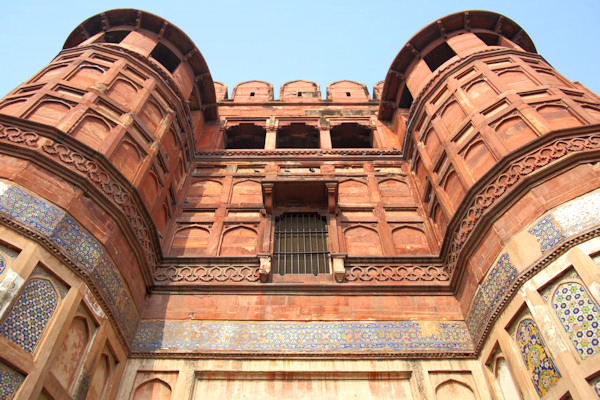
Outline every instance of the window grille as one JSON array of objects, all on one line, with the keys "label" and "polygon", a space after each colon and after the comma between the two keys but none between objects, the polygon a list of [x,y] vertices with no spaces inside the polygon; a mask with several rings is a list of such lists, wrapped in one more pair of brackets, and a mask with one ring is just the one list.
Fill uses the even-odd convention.
[{"label": "window grille", "polygon": [[320,273],[329,273],[328,258],[328,234],[326,218],[314,213],[285,213],[275,219],[275,237],[273,250],[274,272],[281,275],[290,274],[312,274],[316,276]]}]

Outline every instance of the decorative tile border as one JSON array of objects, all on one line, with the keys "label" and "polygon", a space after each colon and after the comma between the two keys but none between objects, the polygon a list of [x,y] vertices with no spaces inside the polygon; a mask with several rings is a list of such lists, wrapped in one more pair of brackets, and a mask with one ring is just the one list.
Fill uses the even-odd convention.
[{"label": "decorative tile border", "polygon": [[444,353],[469,353],[473,351],[473,344],[465,324],[461,321],[444,322],[440,321],[415,322],[411,321],[376,321],[354,322],[327,321],[293,322],[273,321],[227,322],[142,320],[132,351],[143,353],[164,350],[176,353],[186,352],[215,353],[223,352],[248,353],[252,352],[294,354],[301,355],[347,353],[373,354],[390,352],[396,355],[427,352]]},{"label": "decorative tile border", "polygon": [[565,236],[571,236],[577,234],[600,224],[600,191],[596,191],[578,198],[564,204],[552,211],[552,214],[557,223],[560,225]]},{"label": "decorative tile border", "polygon": [[466,324],[473,337],[474,341],[477,342],[483,337],[488,322],[494,314],[494,312],[516,280],[518,275],[517,271],[511,262],[508,254],[504,252],[490,270],[477,290],[469,313],[466,319]]},{"label": "decorative tile border", "polygon": [[12,184],[0,182],[0,221],[13,226],[17,226],[32,236],[48,244],[79,269],[83,275],[88,277],[105,302],[127,342],[131,344],[135,335],[140,319],[131,295],[127,289],[127,285],[102,245],[71,216],[49,202],[31,194]]}]

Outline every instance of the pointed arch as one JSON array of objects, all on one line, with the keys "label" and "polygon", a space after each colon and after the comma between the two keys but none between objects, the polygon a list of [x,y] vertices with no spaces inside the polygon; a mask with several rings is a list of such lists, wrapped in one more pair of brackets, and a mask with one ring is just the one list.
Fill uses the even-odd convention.
[{"label": "pointed arch", "polygon": [[121,78],[117,78],[113,83],[110,88],[107,92],[107,95],[118,103],[122,105],[127,107],[131,105],[133,100],[136,98],[139,88],[135,84],[130,81],[126,79]]},{"label": "pointed arch", "polygon": [[171,255],[186,256],[204,256],[207,247],[210,235],[210,231],[208,229],[198,226],[194,226],[190,227],[186,227],[178,230],[175,234],[172,242],[171,251]]},{"label": "pointed arch", "polygon": [[247,255],[255,255],[257,246],[258,235],[257,231],[245,226],[236,226],[224,231],[220,248],[219,255],[222,256]]},{"label": "pointed arch", "polygon": [[134,179],[138,170],[143,157],[142,153],[138,146],[130,140],[124,139],[119,145],[113,156],[110,158],[113,164],[130,182]]},{"label": "pointed arch", "polygon": [[449,133],[452,133],[459,125],[464,119],[466,115],[462,108],[456,100],[452,100],[445,106],[441,112],[441,118]]},{"label": "pointed arch", "polygon": [[408,185],[405,181],[398,179],[391,178],[387,178],[380,181],[378,185],[383,200],[389,202],[398,202],[411,201],[412,199],[410,189]]},{"label": "pointed arch", "polygon": [[571,127],[581,125],[581,122],[564,107],[559,105],[549,104],[551,105],[544,105],[538,108],[537,107],[537,112],[545,119],[550,123],[550,129],[558,129]]},{"label": "pointed arch", "polygon": [[447,173],[447,174],[444,180],[443,188],[447,195],[449,200],[452,205],[455,211],[464,197],[465,191],[457,173],[453,169]]},{"label": "pointed arch", "polygon": [[403,226],[393,229],[392,234],[396,254],[420,254],[429,252],[430,249],[426,234],[422,229],[411,226]]},{"label": "pointed arch", "polygon": [[528,124],[519,116],[513,116],[503,120],[497,125],[496,130],[500,138],[505,144],[509,151],[513,151],[522,145],[538,137]]},{"label": "pointed arch", "polygon": [[88,87],[93,85],[97,82],[101,80],[104,73],[104,69],[96,65],[83,64],[70,76],[68,80],[73,83],[77,83]]},{"label": "pointed arch", "polygon": [[370,198],[367,183],[354,179],[347,179],[339,183],[338,187],[339,203],[367,203],[371,201]]},{"label": "pointed arch", "polygon": [[202,204],[211,204],[218,203],[220,195],[222,190],[222,186],[221,182],[212,180],[200,180],[202,181],[197,181],[191,184],[188,193],[188,197],[191,202],[198,202]]},{"label": "pointed arch", "polygon": [[157,176],[154,171],[150,171],[144,180],[144,181],[140,188],[140,193],[144,202],[149,209],[152,209],[157,199],[158,193],[160,188],[160,184]]},{"label": "pointed arch", "polygon": [[470,169],[473,177],[476,180],[482,177],[495,163],[495,161],[487,146],[481,137],[477,136],[464,150],[463,155],[465,162]]},{"label": "pointed arch", "polygon": [[100,151],[105,144],[110,131],[111,127],[105,120],[95,116],[87,115],[75,126],[71,133],[72,136],[91,147],[95,150]]},{"label": "pointed arch", "polygon": [[244,181],[236,182],[233,186],[231,202],[234,203],[262,203],[262,186],[259,182],[252,180],[242,180]]},{"label": "pointed arch", "polygon": [[168,383],[163,380],[159,378],[154,378],[141,384],[136,388],[134,393],[133,400],[167,400],[171,399],[172,391],[171,387]]},{"label": "pointed arch", "polygon": [[354,226],[345,230],[344,235],[345,236],[347,253],[352,256],[359,255],[383,255],[383,250],[380,238],[378,232],[374,229],[364,226]]},{"label": "pointed arch", "polygon": [[458,399],[465,400],[475,400],[476,398],[475,394],[470,386],[462,382],[453,379],[449,379],[437,386],[436,391],[436,400],[454,400]]},{"label": "pointed arch", "polygon": [[27,117],[29,120],[49,125],[55,125],[55,123],[59,121],[70,111],[71,107],[69,104],[61,101],[47,100],[48,101],[43,101],[38,104]]},{"label": "pointed arch", "polygon": [[79,313],[73,319],[61,346],[61,349],[54,361],[51,369],[54,375],[64,388],[68,390],[77,377],[77,372],[82,361],[90,340],[92,332],[88,318],[85,314]]}]

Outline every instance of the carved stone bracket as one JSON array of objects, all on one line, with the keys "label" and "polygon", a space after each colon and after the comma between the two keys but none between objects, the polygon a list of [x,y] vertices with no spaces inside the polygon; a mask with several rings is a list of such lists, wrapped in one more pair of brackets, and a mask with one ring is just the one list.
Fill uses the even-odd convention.
[{"label": "carved stone bracket", "polygon": [[268,214],[272,214],[273,208],[273,191],[274,183],[272,182],[263,182],[262,185],[263,199],[265,211]]},{"label": "carved stone bracket", "polygon": [[267,254],[260,254],[259,257],[260,262],[259,273],[260,281],[264,283],[268,282],[270,280],[271,276],[272,269],[271,262],[271,255]]},{"label": "carved stone bracket", "polygon": [[335,212],[337,202],[338,194],[338,183],[337,181],[335,182],[326,182],[327,195],[328,209],[329,213],[334,214]]},{"label": "carved stone bracket", "polygon": [[336,282],[340,283],[344,282],[345,274],[346,276],[346,271],[344,265],[344,261],[347,255],[342,253],[336,253],[332,254],[331,253],[332,271],[333,275]]}]

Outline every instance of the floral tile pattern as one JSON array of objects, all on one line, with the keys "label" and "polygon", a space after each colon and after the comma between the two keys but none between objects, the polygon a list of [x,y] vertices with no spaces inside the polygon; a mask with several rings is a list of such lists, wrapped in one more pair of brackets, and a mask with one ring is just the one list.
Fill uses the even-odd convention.
[{"label": "floral tile pattern", "polygon": [[573,280],[582,281],[579,275],[575,269],[571,267],[565,272],[557,279],[555,279],[552,283],[541,290],[540,294],[546,303],[550,300],[557,286],[561,284],[564,281],[569,280]]},{"label": "floral tile pattern", "polygon": [[472,351],[473,346],[468,330],[463,322],[429,322],[392,321],[344,322],[334,321],[304,322],[224,322],[147,320],[142,322],[134,343],[133,349],[138,352],[160,350],[207,352],[250,352],[257,351],[266,352],[317,353],[380,352],[423,351],[465,352]]},{"label": "floral tile pattern", "polygon": [[552,298],[552,305],[562,325],[582,359],[586,359],[595,354],[600,350],[600,312],[598,306],[592,299],[585,288],[581,284],[574,282],[566,282],[557,287]]},{"label": "floral tile pattern", "polygon": [[531,380],[539,396],[542,397],[557,383],[561,376],[547,350],[538,328],[534,321],[530,318],[524,318],[518,325],[514,334],[514,337],[526,367],[529,372]]},{"label": "floral tile pattern", "polygon": [[598,376],[596,377],[590,381],[590,383],[595,391],[595,392],[599,399],[600,399],[600,376]]},{"label": "floral tile pattern", "polygon": [[25,376],[0,362],[0,400],[9,400],[13,399],[14,395],[24,380]]},{"label": "floral tile pattern", "polygon": [[16,258],[18,256],[19,252],[12,249],[0,243],[0,276],[4,272]]}]

